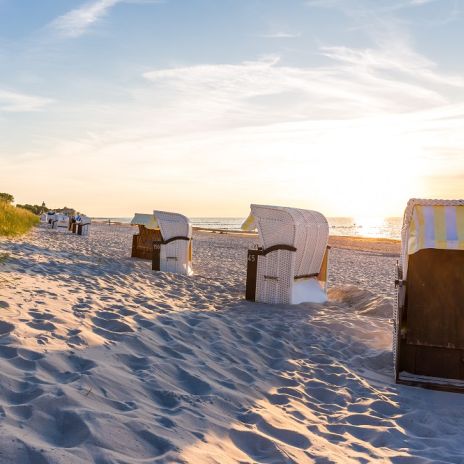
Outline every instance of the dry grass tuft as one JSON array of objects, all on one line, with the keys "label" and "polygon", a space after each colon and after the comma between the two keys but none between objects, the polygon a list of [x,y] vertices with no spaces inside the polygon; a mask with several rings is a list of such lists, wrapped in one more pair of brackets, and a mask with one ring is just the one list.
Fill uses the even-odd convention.
[{"label": "dry grass tuft", "polygon": [[0,236],[14,237],[24,234],[30,230],[31,228],[39,223],[39,218],[32,213],[24,209],[16,207],[0,200]]}]

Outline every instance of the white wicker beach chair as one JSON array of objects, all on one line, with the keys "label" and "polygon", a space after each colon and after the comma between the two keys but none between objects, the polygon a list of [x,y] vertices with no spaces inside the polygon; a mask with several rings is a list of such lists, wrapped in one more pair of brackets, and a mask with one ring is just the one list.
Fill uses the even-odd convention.
[{"label": "white wicker beach chair", "polygon": [[77,225],[77,235],[85,236],[89,235],[90,227],[91,223],[91,219],[87,216],[81,215],[80,218],[82,218],[78,221],[76,221]]},{"label": "white wicker beach chair", "polygon": [[67,216],[63,214],[55,214],[52,216],[51,223],[51,229],[61,233],[67,233],[69,230],[70,218]]},{"label": "white wicker beach chair", "polygon": [[[190,275],[193,273],[192,268],[192,227],[188,218],[180,214],[154,210],[154,215],[161,232],[162,240],[154,242],[155,246],[155,250],[153,262],[153,269],[168,272]],[[159,253],[156,252],[159,248]]]},{"label": "white wicker beach chair", "polygon": [[56,213],[54,212],[47,212],[46,219],[47,226],[51,229],[53,227],[53,223],[55,219]]},{"label": "white wicker beach chair", "polygon": [[401,256],[396,284],[398,288],[397,303],[394,312],[393,352],[395,373],[397,382],[443,389],[464,390],[464,204],[464,200],[438,200],[410,199],[407,205],[403,219]]},{"label": "white wicker beach chair", "polygon": [[312,302],[321,303],[327,301],[326,291],[327,275],[327,248],[329,230],[326,218],[319,212],[293,208],[258,205],[252,204],[250,216],[241,227],[245,230],[258,229],[260,247],[256,250],[249,250],[247,276],[247,299],[254,301],[277,304],[297,304],[303,302]]}]

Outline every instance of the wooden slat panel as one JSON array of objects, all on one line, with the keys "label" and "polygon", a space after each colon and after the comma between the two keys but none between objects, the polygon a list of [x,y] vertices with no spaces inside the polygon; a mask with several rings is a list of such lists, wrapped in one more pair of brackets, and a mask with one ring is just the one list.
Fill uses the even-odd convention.
[{"label": "wooden slat panel", "polygon": [[414,374],[441,378],[454,379],[464,379],[462,367],[462,354],[461,350],[440,348],[425,346],[415,346],[415,367]]},{"label": "wooden slat panel", "polygon": [[132,250],[131,256],[143,259],[152,260],[153,258],[153,242],[156,240],[161,240],[161,232],[157,229],[148,229],[144,226],[142,224],[139,228],[139,234],[133,235]]},{"label": "wooden slat panel", "polygon": [[449,348],[464,348],[464,252],[457,250],[424,249],[410,256],[407,280],[407,340],[408,344],[422,345]]}]

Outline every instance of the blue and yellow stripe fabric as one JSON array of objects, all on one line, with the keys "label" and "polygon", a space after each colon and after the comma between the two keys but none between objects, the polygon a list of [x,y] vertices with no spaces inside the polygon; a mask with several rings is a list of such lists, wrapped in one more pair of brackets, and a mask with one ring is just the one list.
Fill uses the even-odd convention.
[{"label": "blue and yellow stripe fabric", "polygon": [[412,217],[409,229],[408,250],[408,254],[412,254],[424,248],[447,249],[451,249],[464,250],[464,205],[451,206],[435,205],[415,205],[412,213]]}]

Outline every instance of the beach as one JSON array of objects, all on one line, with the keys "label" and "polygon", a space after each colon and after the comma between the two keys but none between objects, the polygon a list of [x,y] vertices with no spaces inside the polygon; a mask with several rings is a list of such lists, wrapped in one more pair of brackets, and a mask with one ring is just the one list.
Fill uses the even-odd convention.
[{"label": "beach", "polygon": [[252,303],[244,300],[247,249],[258,242],[254,235],[194,231],[194,277],[151,271],[151,262],[129,258],[134,227],[93,223],[89,237],[60,234],[39,227],[20,239],[0,239],[0,429],[0,463],[60,464],[171,463],[356,463],[361,462],[436,463],[464,463],[464,395],[396,385],[393,378],[392,339],[392,313],[395,302],[395,266],[401,252],[398,240],[330,237],[329,303],[282,306]]}]

